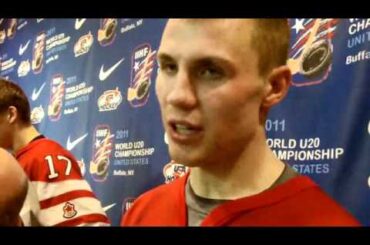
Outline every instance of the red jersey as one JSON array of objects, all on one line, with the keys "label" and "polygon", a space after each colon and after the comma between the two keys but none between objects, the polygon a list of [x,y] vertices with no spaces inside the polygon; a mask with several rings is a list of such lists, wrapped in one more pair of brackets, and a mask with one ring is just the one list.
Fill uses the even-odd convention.
[{"label": "red jersey", "polygon": [[[27,205],[29,199],[23,208],[26,209],[32,209],[32,216],[37,219],[37,223],[43,226],[106,226],[110,224],[109,220],[103,210],[100,202],[96,197],[87,181],[82,176],[76,160],[73,155],[56,142],[46,138],[42,138],[33,141],[21,149],[16,153],[16,157],[27,174],[31,184],[29,193],[33,193],[34,199],[38,199],[39,209],[37,209],[32,205]],[[23,210],[20,214],[28,212]],[[28,219],[25,223],[27,226]]]},{"label": "red jersey", "polygon": [[[273,188],[252,196],[242,198],[235,200],[227,201],[213,209],[205,218],[202,222],[200,226],[360,226],[359,222],[348,212],[322,191],[322,189],[309,178],[305,176],[297,176]],[[185,186],[189,174],[188,174],[167,185],[162,185],[145,193],[138,198],[124,216],[121,222],[122,226],[187,226],[187,209],[185,199]]]}]

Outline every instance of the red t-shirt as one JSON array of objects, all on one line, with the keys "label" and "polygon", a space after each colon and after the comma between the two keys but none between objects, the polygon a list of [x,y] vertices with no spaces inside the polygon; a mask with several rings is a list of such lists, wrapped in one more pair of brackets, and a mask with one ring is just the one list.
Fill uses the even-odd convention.
[{"label": "red t-shirt", "polygon": [[[309,178],[304,176],[297,176],[274,188],[255,195],[226,202],[218,206],[208,214],[201,224],[201,226],[360,226],[359,222],[348,212],[322,191],[322,189]],[[138,198],[124,216],[121,222],[122,226],[187,226],[187,209],[185,201],[185,186],[189,173],[185,176],[180,178],[169,184],[160,186],[145,193]]]}]

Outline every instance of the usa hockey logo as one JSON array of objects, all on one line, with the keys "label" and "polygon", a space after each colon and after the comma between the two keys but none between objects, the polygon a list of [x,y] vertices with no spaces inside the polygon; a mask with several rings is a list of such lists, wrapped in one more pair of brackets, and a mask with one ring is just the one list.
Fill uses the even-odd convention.
[{"label": "usa hockey logo", "polygon": [[73,218],[73,217],[77,215],[77,212],[75,208],[75,205],[69,202],[66,202],[63,208],[63,217],[67,219]]},{"label": "usa hockey logo", "polygon": [[43,65],[44,56],[45,42],[46,35],[45,32],[40,32],[36,37],[34,44],[33,50],[32,67],[31,67],[34,73],[37,74],[41,72]]},{"label": "usa hockey logo", "polygon": [[58,75],[54,75],[51,81],[51,87],[50,100],[48,108],[48,114],[49,118],[51,121],[55,121],[59,120],[61,115],[63,103],[63,100],[65,92],[65,81],[63,80],[63,76],[60,74],[56,74]]},{"label": "usa hockey logo", "polygon": [[108,172],[110,163],[110,157],[113,146],[113,140],[114,134],[111,134],[110,126],[106,125],[98,125],[95,130],[94,136],[93,147],[93,156],[90,162],[90,166],[89,170],[92,177],[95,181],[102,182],[106,180],[108,176]]},{"label": "usa hockey logo", "polygon": [[122,101],[122,97],[121,93],[118,88],[117,86],[115,90],[108,90],[103,93],[98,99],[98,105],[99,111],[109,111],[116,110],[121,103]]},{"label": "usa hockey logo", "polygon": [[116,35],[116,31],[118,23],[117,19],[111,19],[107,18],[109,19],[103,19],[101,22],[101,26],[99,30],[98,31],[97,39],[99,43],[103,46],[106,46],[112,44],[114,40]]},{"label": "usa hockey logo", "polygon": [[185,175],[189,170],[189,168],[182,164],[176,163],[176,162],[172,160],[172,161],[164,166],[163,170],[163,174],[165,178],[165,183],[167,184]]},{"label": "usa hockey logo", "polygon": [[125,214],[131,207],[136,198],[130,197],[129,197],[125,199],[124,200],[122,204],[122,214]]},{"label": "usa hockey logo", "polygon": [[132,107],[139,107],[143,106],[147,103],[149,96],[149,91],[151,83],[151,77],[154,65],[156,51],[152,51],[150,44],[144,44],[137,47],[134,51],[132,55],[132,59],[131,80],[130,85],[128,89],[127,95],[127,99]]},{"label": "usa hockey logo", "polygon": [[288,64],[292,72],[293,77],[292,80],[292,85],[298,87],[316,85],[321,83],[326,80],[331,70],[333,51],[332,38],[333,40],[339,19],[296,19],[291,22],[291,33],[292,37],[291,42],[291,47],[289,55]]}]

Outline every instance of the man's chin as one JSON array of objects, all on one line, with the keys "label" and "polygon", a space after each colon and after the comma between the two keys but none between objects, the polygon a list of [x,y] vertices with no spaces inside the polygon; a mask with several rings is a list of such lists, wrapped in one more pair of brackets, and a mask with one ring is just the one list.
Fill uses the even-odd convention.
[{"label": "man's chin", "polygon": [[169,144],[169,148],[168,148],[171,159],[178,163],[182,164],[188,167],[197,167],[203,165],[204,162],[207,161],[208,155],[204,148],[200,145],[195,146],[193,145],[182,145],[174,144],[176,143],[170,141]]},{"label": "man's chin", "polygon": [[190,153],[180,153],[176,152],[171,153],[170,151],[171,160],[175,161],[177,163],[185,165],[187,167],[199,167],[203,161],[198,157]]}]

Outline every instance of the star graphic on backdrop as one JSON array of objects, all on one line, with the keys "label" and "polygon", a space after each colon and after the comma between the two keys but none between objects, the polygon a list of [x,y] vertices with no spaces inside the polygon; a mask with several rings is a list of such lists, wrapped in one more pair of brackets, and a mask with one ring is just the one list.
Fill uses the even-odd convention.
[{"label": "star graphic on backdrop", "polygon": [[304,19],[295,19],[295,23],[292,27],[292,29],[295,29],[296,33],[297,34],[300,30],[304,30],[305,29],[303,25]]},{"label": "star graphic on backdrop", "polygon": [[99,139],[96,139],[95,146],[97,148],[101,147],[100,146],[100,142]]},{"label": "star graphic on backdrop", "polygon": [[139,62],[135,62],[134,69],[136,72],[139,68],[139,64],[141,64]]}]

